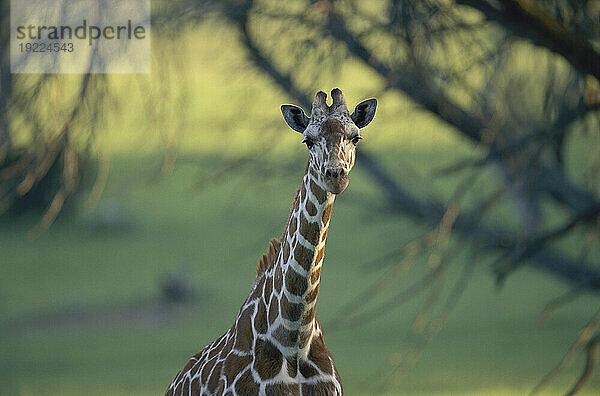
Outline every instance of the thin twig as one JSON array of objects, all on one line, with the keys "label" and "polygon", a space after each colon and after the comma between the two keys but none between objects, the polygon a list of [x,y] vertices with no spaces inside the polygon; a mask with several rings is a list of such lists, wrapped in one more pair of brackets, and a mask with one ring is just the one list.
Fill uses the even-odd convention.
[{"label": "thin twig", "polygon": [[600,325],[600,308],[585,326],[579,333],[574,344],[555,367],[543,377],[539,383],[535,386],[531,392],[531,395],[536,394],[561,372],[572,363],[573,359],[586,348],[592,338]]},{"label": "thin twig", "polygon": [[597,359],[597,353],[598,343],[600,340],[600,335],[596,335],[595,337],[591,339],[587,346],[587,350],[586,365],[580,377],[576,382],[572,388],[567,392],[566,396],[572,396],[576,394],[587,382],[590,378]]},{"label": "thin twig", "polygon": [[582,294],[585,289],[581,287],[577,287],[553,299],[547,303],[542,312],[540,316],[540,322],[544,322],[548,320],[556,310],[573,301]]}]

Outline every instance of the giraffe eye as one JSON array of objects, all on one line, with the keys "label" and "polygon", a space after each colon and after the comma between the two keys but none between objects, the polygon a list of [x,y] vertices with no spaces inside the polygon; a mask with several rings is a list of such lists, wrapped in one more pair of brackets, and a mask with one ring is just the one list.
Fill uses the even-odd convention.
[{"label": "giraffe eye", "polygon": [[351,139],[352,143],[356,146],[362,138],[363,137],[357,136],[356,136]]},{"label": "giraffe eye", "polygon": [[311,149],[313,147],[314,143],[311,138],[306,137],[308,138],[306,138],[301,142],[304,143],[307,145],[308,149]]}]

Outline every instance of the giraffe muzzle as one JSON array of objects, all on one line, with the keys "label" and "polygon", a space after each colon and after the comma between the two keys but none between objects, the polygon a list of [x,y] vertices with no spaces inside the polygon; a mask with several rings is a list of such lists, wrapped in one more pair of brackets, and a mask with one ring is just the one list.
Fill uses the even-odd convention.
[{"label": "giraffe muzzle", "polygon": [[343,169],[327,169],[325,173],[325,176],[330,179],[343,178],[346,176],[345,170]]},{"label": "giraffe muzzle", "polygon": [[326,188],[333,194],[339,194],[343,192],[347,187],[349,183],[348,173],[342,168],[327,168],[324,174],[324,179]]}]

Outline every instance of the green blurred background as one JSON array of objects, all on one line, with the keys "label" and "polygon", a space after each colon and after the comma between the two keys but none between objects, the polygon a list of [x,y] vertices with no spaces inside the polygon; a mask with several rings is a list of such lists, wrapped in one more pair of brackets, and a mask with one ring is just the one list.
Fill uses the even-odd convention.
[{"label": "green blurred background", "polygon": [[[524,227],[516,193],[498,164],[476,164],[486,158],[488,141],[475,142],[419,96],[420,88],[403,90],[392,72],[407,64],[444,88],[439,92],[471,113],[508,126],[517,142],[540,119],[553,125],[562,114],[576,111],[581,101],[569,108],[568,96],[585,97],[598,81],[548,46],[509,29],[501,66],[471,59],[484,51],[465,50],[463,38],[446,37],[444,45],[414,53],[393,41],[402,38],[413,50],[418,33],[402,33],[392,18],[394,5],[400,7],[407,23],[447,12],[476,27],[465,34],[484,48],[501,51],[496,42],[505,26],[471,4],[459,7],[452,2],[291,2],[285,6],[272,2],[153,2],[152,74],[94,76],[84,83],[81,75],[11,76],[3,81],[3,107],[12,137],[10,149],[0,163],[7,169],[11,152],[27,156],[40,141],[50,143],[75,107],[82,83],[91,85],[71,126],[68,147],[78,153],[78,183],[55,218],[47,211],[57,186],[66,184],[64,152],[56,157],[58,172],[36,180],[42,187],[42,205],[19,206],[23,196],[9,194],[16,182],[3,173],[4,214],[0,219],[0,395],[160,395],[189,357],[230,327],[254,280],[256,266],[270,239],[281,235],[308,156],[300,135],[286,127],[278,107],[283,103],[305,104],[317,90],[342,89],[350,108],[363,99],[378,97],[376,119],[364,130],[360,149],[415,197],[475,211],[488,201],[490,208],[480,222],[522,236]],[[439,235],[436,221],[424,221],[395,208],[382,186],[358,158],[348,190],[336,200],[328,241],[317,314],[348,395],[525,395],[563,359],[587,325],[586,341],[597,333],[598,290],[592,282],[575,282],[518,257],[506,271],[502,266],[506,253],[470,242],[470,233]],[[546,141],[521,154],[545,165],[557,163],[571,181],[597,199],[600,191],[596,172],[600,142],[596,102],[590,102],[585,114],[568,124],[559,163],[549,153],[554,147]],[[542,241],[592,273],[599,269],[598,214],[593,211],[558,238]],[[320,36],[315,25],[330,20],[332,11],[346,16],[360,41],[389,66],[389,74],[336,43],[338,35]],[[532,235],[523,236],[524,244],[570,220],[573,212],[533,187],[539,213]],[[580,352],[539,394],[564,394],[583,371],[586,354]],[[290,78],[292,89],[266,69],[247,42],[250,36],[266,59]],[[485,94],[490,103],[514,102],[515,106],[484,113],[470,90]],[[568,20],[548,2],[540,2],[542,9],[573,30],[579,19]],[[600,379],[596,368],[580,394],[599,394]],[[586,12],[593,24],[586,42],[597,52],[598,19]],[[437,235],[436,241],[411,256],[410,247],[425,236]],[[382,307],[380,315],[343,321],[368,307]],[[577,297],[558,308],[548,310],[548,304],[573,290]],[[429,279],[408,298],[393,297],[424,279]],[[465,169],[443,174],[439,171],[465,160],[472,161]],[[564,87],[561,98],[544,103],[558,85]],[[35,118],[21,101],[25,97],[35,108]],[[421,27],[442,27],[453,18]],[[39,131],[32,119],[37,118],[45,130]],[[491,85],[490,74],[504,82]],[[449,81],[452,70],[463,78]]]}]

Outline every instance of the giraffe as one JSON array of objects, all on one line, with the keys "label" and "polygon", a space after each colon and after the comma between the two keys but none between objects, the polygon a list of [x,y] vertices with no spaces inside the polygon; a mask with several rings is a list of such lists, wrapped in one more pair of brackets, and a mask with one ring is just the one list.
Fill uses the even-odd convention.
[{"label": "giraffe", "polygon": [[301,184],[296,193],[285,229],[281,238],[271,240],[268,250],[259,261],[255,282],[250,294],[240,309],[234,324],[228,331],[191,358],[186,365],[177,375],[167,390],[165,395],[343,395],[342,383],[331,354],[325,345],[322,330],[315,316],[315,311],[326,240],[334,198],[345,190],[349,182],[348,175],[355,162],[355,150],[360,138],[360,129],[369,124],[375,115],[377,99],[368,99],[358,104],[350,115],[342,92],[337,88],[331,91],[333,102],[329,107],[326,102],[327,95],[321,91],[316,94],[309,119],[300,107],[286,104],[281,106],[283,117],[292,129],[301,133],[310,155]]}]

